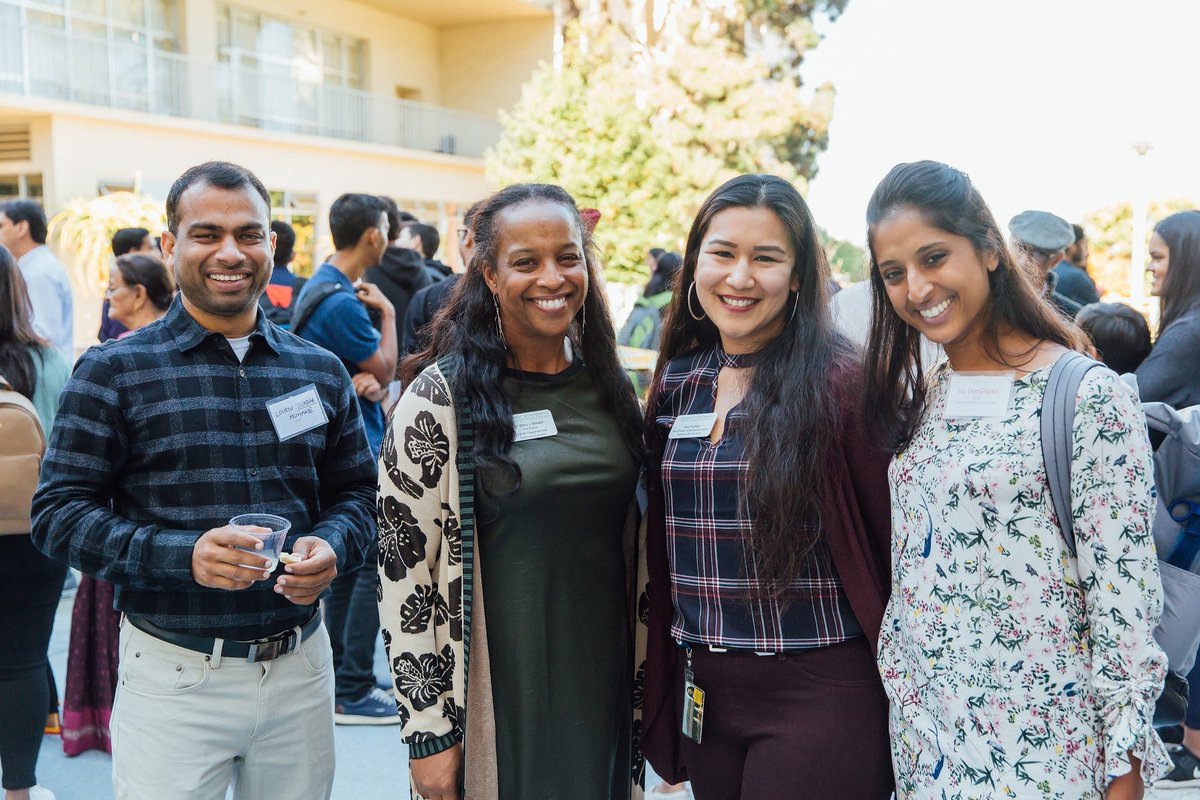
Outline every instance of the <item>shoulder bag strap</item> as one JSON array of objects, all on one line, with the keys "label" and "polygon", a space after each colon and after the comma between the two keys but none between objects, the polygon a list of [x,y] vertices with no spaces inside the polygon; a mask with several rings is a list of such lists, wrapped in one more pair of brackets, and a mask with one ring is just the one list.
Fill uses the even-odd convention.
[{"label": "shoulder bag strap", "polygon": [[1047,382],[1040,415],[1042,449],[1051,499],[1068,552],[1074,558],[1077,552],[1070,501],[1071,479],[1071,461],[1073,450],[1073,425],[1079,388],[1087,372],[1101,364],[1079,353],[1072,352],[1064,355],[1054,364]]}]

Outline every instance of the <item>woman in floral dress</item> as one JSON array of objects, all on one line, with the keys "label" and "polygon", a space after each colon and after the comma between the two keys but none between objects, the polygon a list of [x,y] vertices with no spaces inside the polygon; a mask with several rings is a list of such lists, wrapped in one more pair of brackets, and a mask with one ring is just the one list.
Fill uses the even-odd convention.
[{"label": "woman in floral dress", "polygon": [[[898,798],[1052,798],[1062,800],[1141,798],[1144,786],[1171,767],[1165,748],[1152,729],[1152,713],[1165,671],[1165,658],[1151,636],[1162,610],[1161,589],[1150,529],[1152,472],[1146,429],[1135,395],[1109,369],[1091,369],[1078,392],[1073,437],[1071,504],[1078,556],[1070,557],[1050,500],[1040,438],[1040,407],[1052,364],[1080,343],[1080,332],[1057,316],[1010,254],[990,211],[965,174],[939,163],[922,162],[896,166],[875,191],[867,212],[873,266],[874,326],[868,347],[868,418],[897,453],[890,468],[893,516],[892,593],[883,623],[878,660],[891,704],[891,735]],[[943,346],[949,359],[926,374],[920,360],[918,333]]]}]

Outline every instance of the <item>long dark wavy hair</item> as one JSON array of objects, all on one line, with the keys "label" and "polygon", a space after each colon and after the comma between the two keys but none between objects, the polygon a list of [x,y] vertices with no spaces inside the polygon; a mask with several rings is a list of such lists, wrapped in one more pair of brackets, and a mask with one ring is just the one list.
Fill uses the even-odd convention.
[{"label": "long dark wavy hair", "polygon": [[0,372],[18,393],[32,400],[37,380],[37,365],[34,358],[43,359],[42,349],[51,345],[35,333],[32,323],[33,312],[24,279],[10,251],[0,244]]},{"label": "long dark wavy hair", "polygon": [[696,321],[688,311],[687,302],[703,240],[715,215],[729,208],[764,208],[775,214],[787,229],[795,256],[792,273],[799,289],[790,295],[781,313],[788,315],[780,334],[765,345],[757,360],[743,403],[746,423],[743,438],[749,468],[741,487],[742,502],[751,522],[750,542],[758,575],[769,595],[785,598],[790,583],[802,573],[808,556],[820,538],[822,508],[832,496],[828,460],[840,424],[836,386],[851,379],[855,364],[854,348],[833,326],[826,296],[831,273],[810,210],[794,186],[777,176],[748,173],[726,182],[706,199],[691,227],[676,291],[666,312],[655,381],[651,389],[652,411],[647,414],[646,432],[655,458],[660,457],[653,410],[660,402],[661,379],[668,362],[696,349],[720,346],[720,330],[706,317]]},{"label": "long dark wavy hair", "polygon": [[875,226],[898,210],[914,210],[931,226],[969,240],[981,258],[995,254],[999,265],[988,274],[989,300],[984,312],[982,341],[990,357],[1015,367],[1025,363],[1033,353],[1019,354],[1017,363],[1009,362],[1010,355],[1002,352],[1000,337],[1006,330],[1019,331],[1039,341],[1051,341],[1073,350],[1082,350],[1087,337],[1073,324],[1064,320],[1041,295],[1029,274],[1006,245],[993,214],[966,174],[941,162],[923,161],[896,165],[884,178],[872,194],[867,210],[868,242],[871,252],[872,324],[866,351],[865,419],[880,444],[893,452],[903,449],[912,437],[925,406],[926,385],[920,334],[895,312],[888,297],[874,252]]},{"label": "long dark wavy hair", "polygon": [[1163,331],[1182,314],[1200,303],[1200,210],[1187,210],[1170,215],[1158,223],[1154,230],[1166,243],[1168,250],[1168,268],[1160,292],[1160,314],[1159,331]]},{"label": "long dark wavy hair", "polygon": [[403,360],[399,375],[406,386],[429,365],[447,356],[452,360],[453,389],[468,398],[474,425],[474,463],[478,470],[506,467],[515,475],[514,491],[520,487],[520,469],[511,456],[513,429],[511,401],[503,389],[503,373],[508,353],[506,342],[499,336],[493,295],[484,278],[484,266],[497,264],[497,248],[506,210],[525,203],[544,201],[567,208],[582,237],[589,284],[581,311],[568,334],[601,396],[603,408],[615,416],[629,453],[640,463],[645,452],[641,436],[642,417],[633,387],[618,359],[614,328],[603,288],[597,252],[572,196],[560,187],[546,184],[517,184],[501,190],[482,202],[472,221],[475,251],[466,271],[452,291],[446,306],[434,317],[429,347]]}]

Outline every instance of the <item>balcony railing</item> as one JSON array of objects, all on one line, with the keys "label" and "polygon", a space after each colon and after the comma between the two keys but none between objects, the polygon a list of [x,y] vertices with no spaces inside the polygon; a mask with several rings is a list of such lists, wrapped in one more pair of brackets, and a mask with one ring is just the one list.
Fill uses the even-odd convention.
[{"label": "balcony railing", "polygon": [[[264,129],[476,157],[498,139],[499,123],[470,113],[302,79],[292,65],[261,64],[248,55],[234,54],[215,64],[142,45],[119,43],[30,26],[0,27],[0,92],[32,97],[72,101],[111,108],[230,123]],[[209,99],[215,89],[216,102],[196,102]]]}]

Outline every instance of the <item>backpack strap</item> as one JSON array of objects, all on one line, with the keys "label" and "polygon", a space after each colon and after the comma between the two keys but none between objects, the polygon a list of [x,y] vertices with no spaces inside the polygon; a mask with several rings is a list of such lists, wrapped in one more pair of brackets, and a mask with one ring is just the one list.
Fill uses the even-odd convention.
[{"label": "backpack strap", "polygon": [[301,335],[301,330],[321,303],[330,296],[341,290],[341,285],[333,282],[322,282],[317,284],[296,303],[291,316],[290,331],[297,335]]},{"label": "backpack strap", "polygon": [[1073,452],[1073,428],[1078,392],[1086,373],[1102,364],[1078,352],[1069,352],[1058,359],[1052,367],[1045,390],[1040,414],[1041,442],[1050,496],[1068,552],[1075,558],[1077,551],[1070,502],[1071,476],[1071,460]]}]

